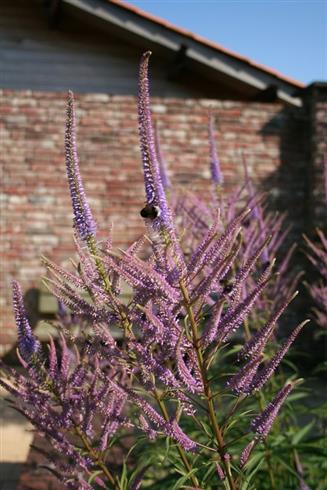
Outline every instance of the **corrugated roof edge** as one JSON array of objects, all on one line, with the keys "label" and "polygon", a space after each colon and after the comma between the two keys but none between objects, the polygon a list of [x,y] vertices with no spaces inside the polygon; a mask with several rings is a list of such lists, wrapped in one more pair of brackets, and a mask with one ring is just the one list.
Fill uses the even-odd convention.
[{"label": "corrugated roof edge", "polygon": [[254,61],[240,54],[228,49],[221,45],[185,29],[177,26],[155,15],[149,13],[140,9],[139,8],[121,0],[107,0],[108,3],[111,3],[131,12],[145,19],[158,24],[168,29],[180,34],[204,45],[232,57],[268,74],[269,74],[297,88],[301,89],[307,86],[303,83],[298,81],[284,75],[276,70]]}]

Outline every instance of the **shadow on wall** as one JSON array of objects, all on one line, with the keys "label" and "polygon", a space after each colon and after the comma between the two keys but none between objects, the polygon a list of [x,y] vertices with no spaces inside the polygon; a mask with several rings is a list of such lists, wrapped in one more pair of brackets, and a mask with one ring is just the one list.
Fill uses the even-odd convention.
[{"label": "shadow on wall", "polygon": [[310,153],[308,132],[309,132],[308,122],[304,109],[292,108],[288,107],[283,109],[264,126],[260,132],[263,137],[280,136],[280,165],[275,173],[262,181],[262,188],[270,194],[270,204],[271,208],[280,212],[287,212],[288,217],[287,220],[292,226],[292,230],[290,236],[292,240],[299,241],[302,233],[308,231],[309,207],[309,191]]},{"label": "shadow on wall", "polygon": [[0,465],[0,489],[7,490],[16,490],[17,484],[19,478],[23,467],[23,463],[1,462]]},{"label": "shadow on wall", "polygon": [[297,246],[289,267],[293,273],[304,271],[304,275],[300,280],[298,286],[300,293],[296,299],[290,305],[281,320],[281,326],[282,332],[288,333],[300,322],[307,318],[312,319],[309,327],[303,330],[297,341],[296,350],[303,353],[303,367],[310,369],[326,359],[327,344],[316,337],[321,328],[316,322],[312,310],[314,303],[303,282],[313,283],[319,280],[317,271],[312,268],[310,263],[306,256],[306,249],[303,234],[313,235],[314,225],[311,218],[311,166],[310,143],[310,128],[305,109],[287,107],[283,109],[266,124],[260,132],[265,137],[280,136],[280,165],[275,173],[260,182],[261,189],[269,194],[268,205],[268,210],[282,212],[287,214],[285,224],[290,225],[291,229],[282,246],[282,253],[287,251],[292,244],[296,242]]}]

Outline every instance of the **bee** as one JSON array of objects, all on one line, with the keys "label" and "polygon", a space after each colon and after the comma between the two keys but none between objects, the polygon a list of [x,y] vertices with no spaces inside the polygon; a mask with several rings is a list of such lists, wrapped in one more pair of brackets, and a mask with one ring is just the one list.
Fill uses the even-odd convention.
[{"label": "bee", "polygon": [[268,269],[271,264],[272,263],[268,260],[269,261],[265,261],[262,265],[262,270],[265,271]]},{"label": "bee", "polygon": [[233,282],[229,279],[225,278],[225,279],[220,280],[220,284],[223,288],[222,294],[227,294],[227,295],[232,292],[233,288]]},{"label": "bee", "polygon": [[223,294],[228,294],[232,292],[233,288],[233,284],[231,283],[232,284],[228,284],[224,287],[223,292]]},{"label": "bee", "polygon": [[151,204],[146,204],[144,208],[140,211],[140,215],[144,218],[152,219],[153,220],[159,217],[161,213],[161,211],[159,207]]}]

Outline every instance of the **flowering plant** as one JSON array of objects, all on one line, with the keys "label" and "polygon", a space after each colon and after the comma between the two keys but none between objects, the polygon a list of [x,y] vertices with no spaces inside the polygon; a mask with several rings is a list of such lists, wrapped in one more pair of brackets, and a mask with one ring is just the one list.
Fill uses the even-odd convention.
[{"label": "flowering plant", "polygon": [[[282,383],[272,382],[275,371],[306,322],[299,324],[280,347],[271,342],[279,318],[295,295],[290,284],[278,302],[259,302],[274,280],[273,261],[268,258],[268,244],[262,224],[256,236],[246,247],[242,240],[242,225],[258,207],[255,195],[250,195],[249,204],[228,216],[223,209],[211,215],[210,224],[188,242],[193,244],[186,253],[166,196],[160,159],[150,112],[147,51],[140,62],[138,110],[140,143],[144,175],[146,202],[141,214],[145,221],[146,234],[124,251],[113,251],[110,236],[106,243],[97,243],[96,225],[83,188],[76,147],[74,98],[70,91],[68,98],[65,149],[66,167],[72,203],[78,263],[69,271],[44,258],[50,276],[44,281],[62,305],[57,321],[60,332],[58,344],[50,337],[46,352],[32,332],[24,307],[22,292],[18,283],[13,281],[13,302],[18,333],[18,356],[25,374],[6,368],[11,382],[0,381],[14,397],[14,405],[50,443],[55,452],[46,453],[51,471],[69,488],[83,489],[104,488],[119,490],[145,488],[257,489],[255,479],[263,463],[272,483],[276,480],[266,439],[282,406],[299,382],[293,372],[285,375]],[[305,485],[298,453],[294,453],[293,480]],[[253,332],[247,322],[255,308],[257,312],[263,308],[261,323]],[[221,179],[211,136],[213,180],[220,187]],[[124,282],[133,289],[128,303],[122,301],[121,292]],[[70,330],[70,311],[79,319],[79,335]],[[241,347],[238,333],[245,324],[245,336]],[[234,278],[227,288],[224,282],[232,271]],[[117,326],[121,332],[117,339],[112,332]],[[151,251],[147,256],[145,251],[150,244]]]},{"label": "flowering plant", "polygon": [[317,230],[317,236],[319,241],[315,243],[306,237],[304,237],[308,247],[308,252],[307,256],[320,275],[320,279],[318,283],[314,285],[310,283],[309,290],[316,304],[315,310],[314,310],[317,323],[323,328],[327,328],[327,239],[322,230]]},{"label": "flowering plant", "polygon": [[[314,312],[318,325],[326,330],[327,324],[327,237],[323,230],[317,229],[316,232],[316,236],[311,240],[306,236],[304,234],[304,238],[307,245],[307,256],[315,269],[319,274],[320,280],[315,284],[307,284],[310,293],[316,305]],[[327,210],[327,155],[325,155],[324,162],[324,203]]]}]

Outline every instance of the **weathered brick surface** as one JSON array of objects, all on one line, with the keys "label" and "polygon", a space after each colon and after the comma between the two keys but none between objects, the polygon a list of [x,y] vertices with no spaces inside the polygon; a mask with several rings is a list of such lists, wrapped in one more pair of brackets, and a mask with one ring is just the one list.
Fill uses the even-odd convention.
[{"label": "weathered brick surface", "polygon": [[310,225],[307,232],[313,232],[314,227],[318,226],[323,229],[327,230],[327,193],[326,182],[327,178],[324,174],[327,170],[327,162],[325,165],[323,160],[327,159],[327,82],[317,82],[309,86],[306,91],[306,106],[309,122],[310,154],[311,154],[310,177],[310,204],[309,208],[310,214]]},{"label": "weathered brick surface", "polygon": [[[13,321],[10,304],[10,279],[16,277],[26,289],[40,286],[39,278],[44,272],[39,260],[41,253],[60,263],[66,263],[73,252],[71,228],[72,218],[65,173],[63,148],[66,94],[61,93],[3,90],[1,94],[1,159],[3,167],[1,202],[1,301],[2,343],[8,343],[12,337]],[[207,200],[210,195],[208,188],[209,169],[207,151],[207,110],[210,105],[217,117],[219,150],[227,188],[231,188],[242,180],[242,167],[239,149],[243,148],[253,175],[260,185],[271,192],[276,205],[289,212],[297,234],[303,229],[307,198],[307,169],[310,156],[307,141],[307,113],[301,109],[285,108],[281,105],[229,101],[155,98],[152,105],[154,114],[159,120],[162,147],[173,182],[177,185],[200,191]],[[99,94],[77,94],[78,138],[81,170],[89,200],[100,227],[99,239],[105,238],[111,221],[114,227],[114,243],[119,246],[127,245],[143,231],[143,224],[139,213],[144,195],[138,141],[136,101],[134,97]],[[317,111],[317,121],[321,119],[320,110],[325,111],[325,106]]]}]

